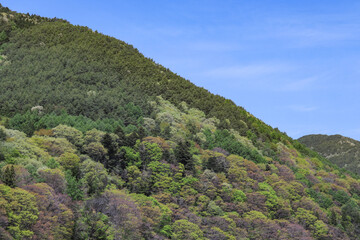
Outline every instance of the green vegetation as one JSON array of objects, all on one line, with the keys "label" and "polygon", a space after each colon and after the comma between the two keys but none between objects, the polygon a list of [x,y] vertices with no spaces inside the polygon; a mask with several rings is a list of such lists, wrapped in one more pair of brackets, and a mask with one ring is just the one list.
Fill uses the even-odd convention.
[{"label": "green vegetation", "polygon": [[73,26],[65,21],[15,13],[0,6],[0,41],[1,47],[0,80],[0,127],[0,239],[242,239],[357,239],[360,234],[360,183],[358,175],[342,170],[303,145],[265,124],[230,101],[197,87],[149,59],[145,58],[132,46],[84,27]]},{"label": "green vegetation", "polygon": [[328,159],[333,163],[342,168],[355,173],[360,174],[360,142],[353,139],[349,138],[339,135],[319,135],[309,135],[301,137],[299,141],[308,147],[320,153],[324,157]]}]

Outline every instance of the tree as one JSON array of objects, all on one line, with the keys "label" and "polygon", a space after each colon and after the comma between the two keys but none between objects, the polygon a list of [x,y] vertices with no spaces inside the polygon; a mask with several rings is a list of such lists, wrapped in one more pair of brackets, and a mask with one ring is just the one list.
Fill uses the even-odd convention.
[{"label": "tree", "polygon": [[81,175],[83,180],[83,186],[85,189],[85,191],[88,195],[99,194],[104,191],[108,184],[110,180],[105,168],[104,167],[102,163],[91,161],[93,160],[87,160],[82,163],[80,167],[81,171]]},{"label": "tree", "polygon": [[[93,211],[106,215],[110,221],[112,226],[114,230],[114,239],[143,239],[141,235],[145,229],[142,227],[142,219],[143,215],[139,212],[139,206],[135,202],[130,195],[126,194],[125,191],[115,190],[106,190],[104,193],[94,198],[86,203],[87,207]],[[143,226],[148,229],[148,226]]]},{"label": "tree", "polygon": [[66,185],[64,173],[59,169],[42,169],[44,170],[39,170],[38,172],[40,176],[44,181],[45,182],[54,189],[56,193],[64,193]]},{"label": "tree", "polygon": [[334,225],[335,227],[338,223],[338,218],[336,213],[334,209],[335,208],[332,208],[330,214],[329,220],[330,224]]},{"label": "tree", "polygon": [[139,140],[139,136],[138,136],[137,132],[132,132],[132,133],[126,136],[125,146],[133,147],[135,144],[137,140],[138,138]]},{"label": "tree", "polygon": [[84,143],[83,136],[82,132],[72,127],[64,125],[61,124],[56,127],[51,130],[53,130],[53,134],[57,137],[61,137],[65,138],[70,142],[76,146],[80,148],[83,144]]},{"label": "tree", "polygon": [[0,201],[8,219],[8,224],[7,228],[11,235],[16,239],[31,239],[34,233],[31,229],[38,219],[39,213],[36,202],[35,196],[29,192],[23,189],[17,188],[11,188],[0,183]]},{"label": "tree", "polygon": [[[108,133],[106,133],[102,139],[101,144],[106,148],[107,152],[108,158],[105,164],[105,167],[108,168],[109,168],[111,164],[109,164],[110,161],[114,161],[113,160],[115,157],[116,151],[117,153],[118,145],[116,139],[112,139],[114,138]],[[116,137],[118,136],[113,134],[111,134]]]},{"label": "tree", "polygon": [[82,200],[84,196],[84,193],[82,189],[83,180],[82,179],[78,180],[72,175],[71,171],[66,171],[65,177],[66,181],[66,193],[74,200]]},{"label": "tree", "polygon": [[2,141],[6,140],[7,135],[6,135],[5,131],[1,128],[0,129],[0,141]]},{"label": "tree", "polygon": [[192,155],[190,152],[190,142],[187,141],[183,142],[183,141],[179,143],[175,150],[175,155],[178,162],[183,164],[187,170],[193,170],[195,169],[195,165],[193,159],[192,160]]},{"label": "tree", "polygon": [[79,166],[80,168],[80,158],[75,154],[66,152],[59,157],[59,161],[62,166],[63,166],[65,170],[70,170],[75,177],[78,178],[80,173]]},{"label": "tree", "polygon": [[36,183],[36,184],[25,186],[25,189],[33,194],[36,198],[37,205],[39,212],[39,216],[37,220],[35,225],[32,227],[32,231],[34,231],[34,235],[32,239],[70,239],[73,233],[74,221],[74,215],[71,209],[67,205],[70,199],[65,195],[62,194],[58,195],[55,192],[48,184],[44,183]]},{"label": "tree", "polygon": [[222,216],[224,214],[222,209],[217,205],[216,204],[214,201],[210,201],[207,207],[206,212],[207,213],[211,215],[212,216]]},{"label": "tree", "polygon": [[31,183],[33,180],[30,174],[26,168],[24,166],[20,165],[12,165],[14,166],[15,174],[15,185],[18,187],[22,187],[27,185]]},{"label": "tree", "polygon": [[54,159],[56,158],[50,158],[45,164],[46,166],[52,169],[58,168],[60,166],[59,162]]},{"label": "tree", "polygon": [[246,196],[244,192],[238,189],[236,189],[233,191],[232,200],[235,202],[242,202],[246,201]]},{"label": "tree", "polygon": [[90,143],[84,147],[84,151],[94,160],[98,162],[105,163],[106,161],[107,150],[104,147],[100,142],[92,142]]},{"label": "tree", "polygon": [[223,154],[215,153],[214,154],[214,155],[209,158],[206,163],[206,168],[210,169],[217,173],[221,172],[225,172],[226,173],[229,167],[229,163],[226,158]]},{"label": "tree", "polygon": [[146,135],[145,129],[141,126],[137,129],[137,133],[140,140],[142,140]]},{"label": "tree", "polygon": [[115,158],[111,161],[109,163],[110,169],[112,169],[119,173],[121,171],[130,165],[135,165],[140,167],[141,164],[140,153],[136,151],[132,148],[130,147],[122,146],[115,155]]},{"label": "tree", "polygon": [[14,188],[16,186],[15,183],[16,179],[14,167],[13,165],[6,165],[2,170],[2,181],[7,185],[12,188]]},{"label": "tree", "polygon": [[342,222],[346,222],[346,218],[347,220],[349,216],[353,223],[355,223],[360,224],[360,207],[355,200],[351,198],[346,204],[342,206],[341,211],[342,217],[345,221]]},{"label": "tree", "polygon": [[149,163],[152,161],[160,161],[162,158],[162,151],[160,147],[155,143],[152,143],[144,141],[140,143],[139,149],[140,155],[142,162],[142,166],[144,169],[147,165]]},{"label": "tree", "polygon": [[5,31],[2,31],[0,34],[0,45],[1,45],[6,42],[8,41],[8,37]]},{"label": "tree", "polygon": [[18,129],[22,131],[28,135],[26,136],[32,136],[35,130],[37,130],[41,128],[42,127],[38,128],[37,124],[39,121],[41,117],[39,113],[35,112],[27,111],[24,115],[17,114],[11,119],[10,123],[10,127],[16,129]]},{"label": "tree", "polygon": [[100,131],[96,129],[94,129],[87,131],[85,134],[84,140],[86,145],[87,145],[94,142],[101,142],[102,139],[105,134],[105,132]]},{"label": "tree", "polygon": [[187,220],[183,219],[174,222],[173,227],[173,233],[171,237],[172,239],[179,240],[205,240],[204,235],[202,231],[199,227],[199,226]]},{"label": "tree", "polygon": [[118,145],[120,146],[124,146],[126,143],[126,137],[124,132],[121,126],[118,126],[115,131],[114,133],[119,137],[118,140]]},{"label": "tree", "polygon": [[132,192],[138,193],[149,194],[149,190],[151,181],[151,177],[149,173],[145,171],[141,172],[138,167],[134,166],[130,166],[126,168],[127,172],[127,185],[128,189]]},{"label": "tree", "polygon": [[75,235],[75,239],[79,239],[98,240],[98,239],[105,240],[114,240],[114,229],[111,224],[109,217],[104,214],[88,208],[85,208],[80,211],[80,215],[81,214],[76,223]]},{"label": "tree", "polygon": [[327,226],[323,221],[319,220],[312,214],[313,212],[302,208],[298,208],[296,214],[295,212],[295,216],[299,223],[307,229],[311,231],[312,235],[317,239],[320,239],[328,237],[328,232],[329,230]]}]

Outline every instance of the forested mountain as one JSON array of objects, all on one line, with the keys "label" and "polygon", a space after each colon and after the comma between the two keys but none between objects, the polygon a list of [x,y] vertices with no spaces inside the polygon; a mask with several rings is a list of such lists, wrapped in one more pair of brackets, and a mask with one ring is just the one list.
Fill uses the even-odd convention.
[{"label": "forested mountain", "polygon": [[339,166],[355,173],[360,174],[360,142],[356,140],[346,137],[339,135],[327,135],[316,134],[312,135],[307,135],[300,138],[298,140],[305,145],[310,148],[319,153],[324,157],[328,159],[333,163]]},{"label": "forested mountain", "polygon": [[64,20],[43,18],[38,16],[17,13],[0,6],[0,239],[230,239],[358,239],[360,232],[360,183],[359,176],[338,167],[304,145],[266,124],[229,100],[198,87],[144,56],[131,45],[87,28],[73,25]]}]

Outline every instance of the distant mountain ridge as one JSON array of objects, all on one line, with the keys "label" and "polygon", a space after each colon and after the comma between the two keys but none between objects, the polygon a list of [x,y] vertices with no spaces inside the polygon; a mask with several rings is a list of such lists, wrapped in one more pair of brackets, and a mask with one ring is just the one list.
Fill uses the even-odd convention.
[{"label": "distant mountain ridge", "polygon": [[328,135],[316,134],[312,135],[307,135],[302,137],[297,140],[313,150],[319,153],[323,156],[339,166],[356,173],[360,174],[360,141],[347,137],[340,135]]}]

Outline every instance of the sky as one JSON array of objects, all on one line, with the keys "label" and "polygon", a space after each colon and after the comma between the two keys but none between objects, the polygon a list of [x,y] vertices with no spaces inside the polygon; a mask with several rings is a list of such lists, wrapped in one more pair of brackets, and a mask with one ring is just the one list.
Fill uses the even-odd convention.
[{"label": "sky", "polygon": [[293,0],[261,0],[248,1],[242,0],[221,0],[216,1],[208,0],[157,0],[153,1],[141,0],[116,1],[112,0],[97,1],[93,0],[63,0],[59,1],[45,0],[0,0],[1,4],[15,11],[50,17],[63,18],[76,25],[82,25],[127,42],[135,47],[146,56],[199,86],[206,88],[211,92],[228,98],[268,124],[295,138],[308,134],[340,134],[360,140],[360,2],[347,0]]}]

